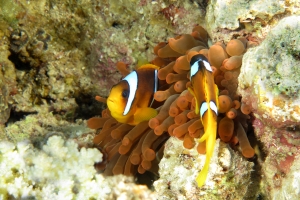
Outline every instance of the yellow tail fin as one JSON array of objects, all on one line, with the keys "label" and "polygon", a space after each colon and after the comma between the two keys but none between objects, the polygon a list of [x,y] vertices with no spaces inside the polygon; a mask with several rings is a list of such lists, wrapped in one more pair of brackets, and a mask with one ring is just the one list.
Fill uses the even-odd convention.
[{"label": "yellow tail fin", "polygon": [[205,183],[207,176],[209,168],[210,162],[212,155],[213,155],[216,138],[216,128],[211,128],[208,132],[208,136],[206,140],[206,158],[204,166],[201,171],[198,175],[196,179],[196,181],[198,185],[198,187],[201,187]]}]

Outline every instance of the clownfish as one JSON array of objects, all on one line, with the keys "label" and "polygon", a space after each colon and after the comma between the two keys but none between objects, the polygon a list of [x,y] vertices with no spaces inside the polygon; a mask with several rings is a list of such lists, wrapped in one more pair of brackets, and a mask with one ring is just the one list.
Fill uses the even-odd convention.
[{"label": "clownfish", "polygon": [[158,76],[157,75],[159,67],[151,64],[146,64],[133,71],[126,76],[118,83],[112,87],[108,98],[107,99],[107,105],[109,109],[111,114],[118,122],[122,123],[126,123],[130,125],[136,125],[141,122],[149,120],[157,115],[157,111],[151,107],[154,100],[154,94],[157,90],[159,86]]},{"label": "clownfish", "polygon": [[218,103],[218,89],[214,81],[213,71],[207,59],[204,55],[200,54],[196,54],[191,58],[190,63],[190,73],[191,87],[188,89],[195,98],[196,102],[195,114],[200,114],[200,118],[202,122],[204,129],[204,134],[199,140],[200,143],[206,140],[206,158],[205,163],[203,168],[195,180],[200,188],[205,183],[208,172],[210,160],[213,154],[216,139],[217,129]]}]

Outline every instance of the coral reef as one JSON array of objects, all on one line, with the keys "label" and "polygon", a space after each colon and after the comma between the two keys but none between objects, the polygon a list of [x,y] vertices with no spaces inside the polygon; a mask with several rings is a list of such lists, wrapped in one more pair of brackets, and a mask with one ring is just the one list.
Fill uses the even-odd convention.
[{"label": "coral reef", "polygon": [[270,25],[277,23],[278,20],[285,16],[294,15],[300,14],[299,1],[295,0],[290,1],[290,0],[281,1],[279,2],[275,0],[256,0],[247,2],[236,0],[233,1],[229,0],[212,0],[208,5],[207,9],[206,20],[207,27],[206,28],[213,41],[217,41],[222,40],[228,41],[237,35],[243,36],[243,34],[250,34],[255,38],[259,40],[264,39],[267,34],[270,30],[271,26]]},{"label": "coral reef", "polygon": [[246,161],[242,158],[240,154],[235,153],[229,146],[217,140],[208,178],[207,182],[202,188],[206,190],[200,190],[194,183],[194,177],[197,175],[199,167],[204,165],[203,155],[199,155],[196,148],[188,150],[183,147],[181,141],[172,137],[166,142],[165,147],[164,156],[159,165],[159,169],[160,179],[154,182],[154,187],[158,194],[158,199],[200,199],[254,199],[256,193],[248,193],[251,189],[251,184],[248,183],[251,181],[251,172],[253,165],[253,163]]},{"label": "coral reef", "polygon": [[[199,10],[199,4],[192,2],[157,1],[133,1],[129,2],[111,1],[92,1],[88,0],[80,1],[50,1],[46,0],[35,2],[21,1],[0,1],[0,8],[1,78],[1,105],[0,138],[9,140],[15,143],[26,139],[38,146],[53,132],[59,132],[62,137],[75,137],[84,145],[90,142],[91,130],[83,128],[81,119],[74,125],[74,119],[85,118],[97,114],[103,107],[94,104],[91,97],[96,94],[107,95],[111,85],[115,84],[120,77],[114,66],[118,60],[139,64],[152,59],[152,47],[158,42],[194,26],[194,18],[203,19],[204,10]],[[122,196],[122,193],[111,194],[117,196]],[[125,192],[124,196],[132,196]],[[133,185],[129,186],[133,188],[139,188]],[[112,178],[118,182],[119,178]],[[137,8],[137,3],[142,6]]]},{"label": "coral reef", "polygon": [[[95,2],[87,0],[81,2],[67,1],[63,2],[46,0],[33,3],[23,0],[18,1],[6,2],[0,2],[1,44],[1,58],[5,71],[6,85],[3,89],[3,104],[1,125],[6,122],[11,108],[13,112],[28,114],[35,112],[46,112],[51,111],[58,115],[68,115],[63,119],[90,117],[98,113],[103,109],[103,105],[97,105],[91,98],[96,95],[108,95],[111,86],[119,80],[120,75],[114,67],[118,60],[125,61],[129,64],[142,63],[153,58],[152,48],[157,42],[177,33],[182,33],[187,27],[191,27],[195,24],[190,22],[196,18],[203,18],[204,12],[198,10],[199,5],[191,2],[157,1],[152,2],[140,1],[124,2],[125,6],[118,1],[99,1]],[[166,17],[163,10],[168,7],[178,9],[172,16]],[[137,11],[137,4],[141,5]]]},{"label": "coral reef", "polygon": [[294,165],[293,169],[297,168],[294,163],[300,152],[299,144],[300,109],[299,111],[300,100],[299,91],[300,87],[299,80],[300,73],[299,66],[300,45],[299,34],[300,20],[299,16],[291,16],[283,19],[272,29],[264,41],[257,47],[249,50],[244,56],[243,63],[239,80],[239,91],[243,97],[243,102],[252,110],[255,117],[253,124],[257,136],[262,143],[264,150],[267,155],[262,165],[262,173],[264,176],[263,193],[269,198],[277,197],[278,194],[283,197],[287,194],[292,195],[300,195],[296,192],[292,194],[287,191],[290,191],[284,185],[287,181],[286,177],[293,177],[294,170],[290,167]]},{"label": "coral reef", "polygon": [[[94,95],[107,96],[112,85],[118,82],[124,69],[129,71],[150,61],[161,67],[159,77],[169,83],[154,96],[164,106],[154,105],[159,114],[151,122],[134,126],[117,123],[105,109],[101,118],[92,118],[87,124],[93,128],[103,128],[94,140],[104,154],[102,162],[95,165],[102,171],[107,164],[104,174],[129,174],[153,172],[157,179],[158,163],[163,156],[164,144],[170,135],[175,136],[167,144],[167,151],[160,168],[161,180],[157,181],[156,189],[162,198],[178,198],[170,193],[170,189],[182,199],[204,197],[218,199],[218,189],[226,199],[248,198],[253,200],[257,195],[257,187],[261,187],[260,199],[285,198],[296,199],[299,195],[298,185],[299,153],[299,76],[299,19],[300,5],[298,0],[270,1],[221,1],[217,0],[205,1],[200,0],[184,1],[165,0],[149,1],[142,0],[124,1],[89,0],[75,1],[42,0],[38,1],[18,0],[0,2],[0,167],[0,199],[36,198],[53,199],[61,197],[83,199],[88,197],[110,199],[126,198],[137,199],[158,199],[143,187],[135,185],[132,178],[122,176],[106,177],[96,173],[92,166],[94,162],[100,160],[101,154],[95,149],[83,149],[92,146],[94,131],[86,127],[83,120],[99,114],[105,106],[93,100]],[[211,62],[215,80],[220,92],[219,100],[218,137],[212,159],[206,185],[199,189],[194,181],[204,162],[206,150],[205,142],[197,142],[203,131],[199,116],[195,112],[195,100],[186,88],[190,87],[188,62],[195,52],[203,54]],[[58,145],[66,159],[57,156],[57,162],[71,164],[68,169],[54,168],[52,173],[39,174],[40,179],[31,170],[45,172],[51,168],[43,168],[45,163],[36,160],[35,156],[56,165],[51,152],[57,152],[53,143]],[[252,164],[243,157],[252,157],[254,152],[248,140],[249,115],[262,148],[255,147],[258,162],[254,166],[255,173],[250,175]],[[189,176],[176,180],[176,176],[162,166],[170,166]],[[62,182],[50,178],[47,174],[67,180],[71,187],[55,190]],[[88,162],[86,175],[90,175],[85,182],[78,176],[86,173],[77,168]],[[200,29],[194,30],[190,35],[186,32],[199,24],[208,30],[208,34]],[[93,156],[86,160],[82,158],[84,151]],[[256,180],[252,175],[259,173],[261,180]],[[77,156],[75,160],[68,160],[73,153]],[[242,97],[236,95],[237,86]],[[118,65],[118,61],[122,62],[123,68]],[[238,79],[241,64],[241,75]]]},{"label": "coral reef", "polygon": [[117,196],[120,198],[123,196],[130,199],[155,199],[153,194],[145,187],[141,186],[136,186],[131,178],[126,178],[121,176],[112,178],[104,178],[101,174],[97,174],[93,166],[95,162],[100,162],[102,157],[101,153],[96,148],[82,148],[78,151],[78,145],[72,140],[64,140],[59,136],[56,135],[49,138],[46,144],[42,146],[42,149],[36,149],[29,143],[25,141],[15,144],[1,140],[0,149],[0,178],[0,199],[22,199],[26,198],[47,199],[111,199]]}]

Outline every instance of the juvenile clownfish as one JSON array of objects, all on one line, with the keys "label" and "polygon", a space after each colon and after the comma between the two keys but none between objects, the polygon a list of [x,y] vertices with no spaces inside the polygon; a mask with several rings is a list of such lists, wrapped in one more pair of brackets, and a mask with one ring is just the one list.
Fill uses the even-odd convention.
[{"label": "juvenile clownfish", "polygon": [[213,154],[216,139],[217,127],[218,103],[218,89],[214,82],[214,77],[212,73],[212,69],[208,61],[205,56],[201,54],[197,54],[192,57],[190,61],[190,74],[191,86],[193,87],[188,89],[192,93],[196,100],[196,104],[195,113],[198,114],[200,113],[200,118],[202,122],[204,129],[204,134],[199,140],[200,143],[206,140],[206,158],[205,163],[203,168],[196,178],[199,188],[205,183],[208,172],[210,160]]},{"label": "juvenile clownfish", "polygon": [[112,87],[109,96],[107,100],[107,105],[109,109],[111,114],[117,121],[122,123],[126,123],[130,125],[136,125],[141,122],[149,120],[157,115],[157,111],[151,107],[154,100],[153,95],[157,91],[159,82],[157,74],[159,67],[151,64],[146,64],[133,71],[126,76],[118,83]]}]

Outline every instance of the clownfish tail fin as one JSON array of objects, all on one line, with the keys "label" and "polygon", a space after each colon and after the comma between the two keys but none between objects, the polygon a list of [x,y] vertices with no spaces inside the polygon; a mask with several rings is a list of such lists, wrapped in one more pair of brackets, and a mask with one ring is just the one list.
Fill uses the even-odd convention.
[{"label": "clownfish tail fin", "polygon": [[198,187],[202,187],[204,184],[206,180],[208,172],[209,167],[209,163],[205,162],[205,164],[201,171],[198,175],[196,179],[196,181],[198,185]]},{"label": "clownfish tail fin", "polygon": [[198,187],[200,187],[205,183],[207,176],[209,168],[210,161],[213,154],[215,145],[216,137],[216,131],[214,130],[207,135],[208,137],[206,139],[206,158],[204,166],[200,173],[198,175],[196,179],[196,181],[198,185]]}]

